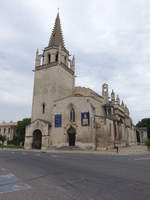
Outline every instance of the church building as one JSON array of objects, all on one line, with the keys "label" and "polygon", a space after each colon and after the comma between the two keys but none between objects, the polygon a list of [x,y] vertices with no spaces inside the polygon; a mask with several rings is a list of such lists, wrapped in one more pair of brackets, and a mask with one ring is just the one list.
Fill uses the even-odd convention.
[{"label": "church building", "polygon": [[102,86],[102,94],[99,94],[89,88],[81,87],[75,85],[75,56],[71,57],[69,52],[64,43],[60,21],[59,12],[56,18],[54,27],[47,47],[45,47],[41,55],[37,49],[36,54],[34,74],[34,83],[33,96],[31,124],[26,127],[25,145],[25,149],[47,149],[52,147],[75,146],[85,149],[94,149],[100,150],[106,148],[113,147],[115,143],[122,146],[132,145],[136,143],[136,132],[130,116],[128,107],[124,103],[120,103],[120,99],[118,95],[116,96],[113,90],[109,96],[108,86],[105,82]]}]

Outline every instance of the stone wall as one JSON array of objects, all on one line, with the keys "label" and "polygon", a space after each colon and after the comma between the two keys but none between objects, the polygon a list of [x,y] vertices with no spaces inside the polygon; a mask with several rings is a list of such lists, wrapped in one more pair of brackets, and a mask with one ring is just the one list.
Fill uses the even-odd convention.
[{"label": "stone wall", "polygon": [[[54,100],[59,99],[72,94],[73,79],[73,75],[68,72],[64,69],[58,65],[58,66],[51,67],[46,69],[40,70],[35,71],[34,90],[33,96],[32,115],[32,121],[36,120],[37,119],[41,119],[51,121],[52,119],[51,113],[54,102]],[[43,115],[42,110],[42,104],[45,103],[45,112]]]},{"label": "stone wall", "polygon": [[33,137],[33,135],[34,131],[39,130],[41,131],[42,135],[42,149],[47,149],[49,145],[50,133],[50,124],[41,120],[37,120],[33,122],[28,126],[26,128],[26,133],[25,142],[25,146],[24,144],[25,149],[32,149]]},{"label": "stone wall", "polygon": [[[53,145],[59,145],[63,144],[68,145],[68,141],[67,130],[71,124],[75,127],[77,133],[76,138],[76,145],[85,144],[93,146],[95,145],[95,134],[96,134],[94,125],[95,116],[104,116],[104,112],[103,103],[100,102],[91,97],[87,97],[71,96],[73,97],[68,97],[62,100],[56,102],[53,110],[53,114],[52,127],[50,132],[51,138],[51,142],[49,142]],[[104,128],[104,132],[100,134],[104,134],[105,139],[109,137],[112,142],[114,135],[113,130],[113,123],[110,119],[105,122]],[[89,126],[82,126],[81,123],[81,112],[89,112],[90,114],[90,122]],[[54,118],[55,114],[61,114],[62,116],[62,127],[56,128],[54,126]],[[70,114],[70,104],[74,108],[76,115],[76,119],[74,123],[70,123],[70,118],[69,120]],[[95,108],[95,112],[93,114],[93,107]],[[107,135],[108,133],[108,137],[105,137]],[[99,131],[102,132],[102,129]]]}]

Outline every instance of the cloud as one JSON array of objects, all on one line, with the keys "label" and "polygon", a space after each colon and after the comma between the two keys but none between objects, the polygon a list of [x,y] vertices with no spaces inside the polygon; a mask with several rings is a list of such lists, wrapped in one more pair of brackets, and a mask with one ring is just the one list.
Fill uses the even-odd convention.
[{"label": "cloud", "polygon": [[[47,46],[51,31],[53,27],[58,7],[60,7],[60,13],[66,47],[69,49],[71,54],[75,54],[76,58],[76,72],[77,76],[76,83],[79,85],[90,87],[101,94],[101,86],[103,82],[108,82],[111,92],[112,87],[128,105],[135,123],[143,117],[149,117],[148,114],[150,110],[149,101],[150,103],[150,96],[148,92],[150,89],[150,36],[150,0],[128,0],[124,1],[118,0],[96,0],[90,1],[84,0],[80,1],[66,0],[35,0],[25,1],[15,0],[11,2],[7,0],[1,0],[0,7],[0,24],[1,28],[0,37],[0,97],[0,119],[10,120],[22,118],[25,116],[30,115],[32,99],[33,79],[32,69],[34,68],[35,52],[37,47],[41,50]],[[15,114],[17,109],[20,114]]]},{"label": "cloud", "polygon": [[26,105],[31,104],[31,90],[28,88],[33,87],[32,80],[33,77],[31,76],[29,77],[24,74],[21,74],[17,72],[13,71],[9,68],[1,68],[0,81],[0,87],[1,93],[0,104],[7,103],[13,106],[14,105],[22,105],[22,106],[26,104]]}]

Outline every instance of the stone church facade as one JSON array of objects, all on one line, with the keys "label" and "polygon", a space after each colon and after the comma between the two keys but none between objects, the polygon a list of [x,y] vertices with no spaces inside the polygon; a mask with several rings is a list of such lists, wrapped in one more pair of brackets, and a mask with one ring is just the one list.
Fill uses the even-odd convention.
[{"label": "stone church facade", "polygon": [[113,90],[109,98],[108,86],[105,82],[102,86],[102,95],[99,94],[88,88],[75,86],[75,58],[70,56],[69,52],[65,47],[61,28],[59,14],[57,14],[55,23],[49,42],[48,46],[44,49],[41,55],[37,49],[34,74],[34,85],[32,109],[32,117],[31,124],[26,127],[25,148],[28,149],[34,148],[41,149],[39,148],[46,149],[52,146],[58,147],[65,146],[78,146],[82,148],[99,149],[113,147],[115,142],[121,145],[130,145],[136,143],[136,135],[135,128],[132,122],[127,106],[120,102],[119,96],[116,97]]}]

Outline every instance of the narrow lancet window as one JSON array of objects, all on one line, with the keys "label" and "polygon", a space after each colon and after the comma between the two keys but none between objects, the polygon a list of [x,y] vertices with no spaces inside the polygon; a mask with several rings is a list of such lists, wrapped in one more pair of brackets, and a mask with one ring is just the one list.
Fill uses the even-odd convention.
[{"label": "narrow lancet window", "polygon": [[58,52],[56,55],[56,59],[55,59],[57,63],[58,61]]},{"label": "narrow lancet window", "polygon": [[65,63],[67,66],[67,56],[64,57]]},{"label": "narrow lancet window", "polygon": [[51,56],[52,55],[48,54],[48,64],[52,63],[51,62]]},{"label": "narrow lancet window", "polygon": [[73,107],[70,112],[70,120],[71,122],[75,122],[75,111]]},{"label": "narrow lancet window", "polygon": [[45,103],[43,103],[42,106],[42,112],[44,115],[45,111]]}]

